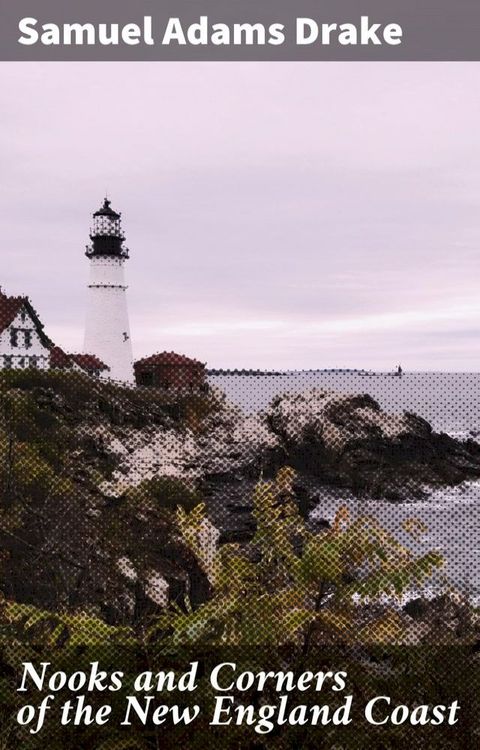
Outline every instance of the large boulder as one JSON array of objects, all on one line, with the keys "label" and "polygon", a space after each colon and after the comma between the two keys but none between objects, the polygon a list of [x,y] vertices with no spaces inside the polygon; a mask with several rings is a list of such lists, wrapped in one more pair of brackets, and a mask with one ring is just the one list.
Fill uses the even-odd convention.
[{"label": "large boulder", "polygon": [[394,500],[421,496],[428,486],[458,484],[466,479],[480,476],[480,446],[472,440],[460,441],[442,433],[435,433],[426,420],[407,412],[395,415],[384,412],[376,401],[368,395],[346,395],[324,390],[314,390],[300,394],[282,396],[274,400],[266,416],[270,429],[281,441],[286,453],[288,463],[301,472],[315,476],[321,483],[352,490],[355,494]]},{"label": "large boulder", "polygon": [[270,430],[266,421],[259,415],[246,416],[237,408],[227,405],[205,418],[200,428],[195,430],[183,425],[167,428],[154,424],[137,431],[101,426],[94,429],[98,449],[114,458],[115,468],[109,481],[104,483],[102,487],[106,494],[119,495],[127,488],[138,485],[146,479],[166,476],[178,479],[193,487],[207,488],[211,486],[231,484],[247,479],[257,479],[261,476],[270,477],[285,463],[285,453],[280,439]]},{"label": "large boulder", "polygon": [[227,481],[246,478],[257,479],[261,476],[272,477],[285,462],[285,453],[280,439],[270,429],[263,416],[258,414],[244,415],[238,408],[230,407],[211,416],[202,434],[197,441],[198,448],[197,461],[204,478],[209,481]]}]

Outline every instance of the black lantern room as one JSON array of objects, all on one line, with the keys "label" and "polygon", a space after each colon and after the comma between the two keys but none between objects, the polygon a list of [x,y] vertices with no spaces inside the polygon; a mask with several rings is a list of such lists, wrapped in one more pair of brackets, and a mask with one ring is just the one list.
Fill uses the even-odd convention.
[{"label": "black lantern room", "polygon": [[87,257],[107,256],[111,257],[128,258],[128,249],[122,246],[125,238],[121,228],[121,214],[114,211],[111,207],[111,202],[105,197],[102,207],[93,214],[93,226],[90,233],[91,245],[87,246],[86,253]]}]

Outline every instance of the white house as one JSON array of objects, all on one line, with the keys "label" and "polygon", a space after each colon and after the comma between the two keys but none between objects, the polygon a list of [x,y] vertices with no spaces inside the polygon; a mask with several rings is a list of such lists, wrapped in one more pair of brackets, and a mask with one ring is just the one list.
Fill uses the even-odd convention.
[{"label": "white house", "polygon": [[0,369],[22,369],[27,368],[50,369],[50,350],[53,344],[44,333],[42,323],[27,297],[9,297],[0,291]]},{"label": "white house", "polygon": [[42,323],[27,297],[9,297],[0,290],[0,370],[34,368],[43,370],[54,369],[79,371],[95,377],[107,378],[124,383],[134,383],[133,357],[129,326],[124,268],[130,252],[124,245],[125,238],[121,224],[121,214],[113,210],[109,200],[105,198],[103,204],[93,215],[93,226],[90,232],[91,243],[86,250],[90,265],[84,347],[83,354],[68,354],[50,340],[44,332]]},{"label": "white house", "polygon": [[111,369],[97,357],[89,354],[68,354],[50,340],[43,331],[44,327],[31,303],[27,297],[9,297],[0,290],[0,370],[11,369],[37,369],[46,370],[50,369],[71,370],[98,377],[108,377]]}]

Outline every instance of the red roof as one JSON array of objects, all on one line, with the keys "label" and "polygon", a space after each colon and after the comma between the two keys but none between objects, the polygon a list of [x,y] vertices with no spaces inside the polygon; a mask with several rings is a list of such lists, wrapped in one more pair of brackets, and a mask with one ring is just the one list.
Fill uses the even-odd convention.
[{"label": "red roof", "polygon": [[50,352],[50,363],[53,368],[71,368],[74,362],[83,369],[86,370],[105,370],[110,368],[97,357],[91,354],[69,354],[65,352],[58,346],[53,346]]},{"label": "red roof", "polygon": [[164,351],[139,360],[134,363],[134,366],[167,365],[204,367],[204,364],[195,359],[187,357],[187,356],[173,352],[168,352]]},{"label": "red roof", "polygon": [[24,305],[26,300],[22,297],[9,297],[2,292],[0,292],[0,333],[2,332],[12,323],[16,316]]},{"label": "red roof", "polygon": [[13,321],[24,306],[26,311],[34,323],[38,334],[43,345],[47,347],[52,347],[53,343],[45,334],[43,330],[43,325],[40,320],[28,297],[9,297],[0,290],[0,333],[4,331]]},{"label": "red roof", "polygon": [[70,368],[72,365],[71,357],[66,353],[58,346],[53,346],[50,351],[50,366],[54,368]]},{"label": "red roof", "polygon": [[71,359],[78,365],[84,369],[88,371],[93,370],[111,370],[106,364],[93,354],[70,354]]},{"label": "red roof", "polygon": [[43,333],[43,327],[35,311],[27,297],[9,297],[0,291],[0,333],[6,329],[13,321],[24,305],[35,324],[43,343],[50,348],[50,365],[54,368],[70,368],[74,362],[86,371],[99,370],[109,370],[110,368],[97,357],[91,354],[68,354],[59,347],[54,345]]},{"label": "red roof", "polygon": [[109,370],[110,368],[97,357],[91,354],[69,354],[65,352],[58,346],[51,347],[50,356],[50,366],[57,369],[68,369],[72,367],[74,363],[87,372],[95,370]]}]

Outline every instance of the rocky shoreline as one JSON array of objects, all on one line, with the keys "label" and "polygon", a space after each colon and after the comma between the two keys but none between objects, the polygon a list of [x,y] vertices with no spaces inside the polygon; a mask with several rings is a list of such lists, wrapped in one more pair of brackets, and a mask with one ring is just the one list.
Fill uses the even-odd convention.
[{"label": "rocky shoreline", "polygon": [[193,486],[204,496],[223,532],[231,539],[237,529],[240,538],[248,533],[250,505],[245,499],[258,478],[271,478],[280,467],[287,465],[297,470],[297,499],[305,516],[318,503],[323,491],[347,492],[355,497],[399,502],[424,498],[437,487],[455,486],[466,480],[480,478],[480,444],[473,439],[460,440],[443,433],[435,433],[430,424],[419,416],[406,412],[400,415],[389,414],[369,395],[345,395],[323,390],[313,390],[304,393],[277,397],[264,413],[246,416],[238,409],[224,402],[219,409],[210,414],[197,432],[153,425],[134,435],[129,431],[100,428],[97,437],[101,438],[105,450],[114,454],[117,466],[111,480],[102,488],[105,493],[121,494],[125,487],[156,476],[171,476]]},{"label": "rocky shoreline", "polygon": [[[195,602],[207,598],[208,582],[175,530],[175,509],[179,504],[188,509],[204,501],[214,541],[248,543],[255,533],[252,495],[258,480],[273,478],[282,466],[294,468],[293,495],[305,520],[316,530],[329,526],[321,511],[322,499],[335,497],[394,503],[428,497],[430,491],[480,478],[480,445],[474,439],[460,440],[434,431],[423,418],[409,413],[389,415],[369,395],[344,395],[320,389],[277,397],[263,413],[246,416],[217,392],[183,403],[146,389],[128,390],[80,379],[59,382],[40,373],[33,382],[18,380],[3,392],[8,415],[3,428],[15,457],[29,451],[29,472],[15,475],[7,505],[11,526],[16,529],[21,518],[21,533],[4,530],[1,541],[7,551],[3,584],[8,597],[46,607],[100,608],[107,622],[134,621],[188,591]],[[54,576],[60,565],[62,572],[61,584]]]}]

